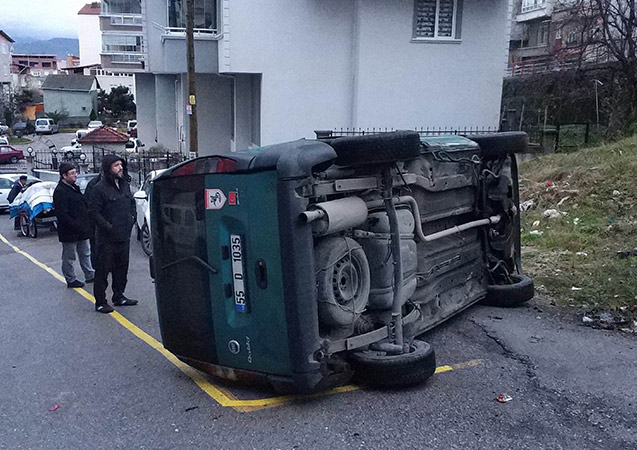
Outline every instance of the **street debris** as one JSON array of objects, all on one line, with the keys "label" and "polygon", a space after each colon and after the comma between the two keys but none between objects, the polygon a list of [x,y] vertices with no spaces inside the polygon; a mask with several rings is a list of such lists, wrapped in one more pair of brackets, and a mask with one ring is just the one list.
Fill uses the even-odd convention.
[{"label": "street debris", "polygon": [[571,291],[581,291],[582,289],[583,288],[575,287],[577,286],[572,286]]},{"label": "street debris", "polygon": [[199,406],[191,406],[193,407],[189,407],[185,409],[185,412],[188,412],[199,408]]},{"label": "street debris", "polygon": [[571,197],[567,196],[563,198],[558,202],[557,206],[558,208],[566,201]]},{"label": "street debris", "polygon": [[59,404],[55,405],[52,409],[51,407],[48,411],[52,412],[58,410],[60,407],[60,405]]},{"label": "street debris", "polygon": [[501,403],[505,403],[509,402],[513,400],[513,397],[508,394],[504,393],[499,395],[496,398],[497,401]]},{"label": "street debris", "polygon": [[622,193],[618,190],[613,190],[612,195],[615,196],[620,196],[621,194]]},{"label": "street debris", "polygon": [[548,180],[547,179],[546,184],[548,187],[552,187],[553,185],[552,181]]},{"label": "street debris", "polygon": [[584,257],[588,256],[588,253],[587,252],[579,251],[581,252],[576,252],[576,256],[580,256]]},{"label": "street debris", "polygon": [[537,220],[533,222],[532,226],[535,228],[539,227],[540,226],[540,222],[541,221]]},{"label": "street debris", "polygon": [[551,219],[560,217],[565,216],[569,213],[565,212],[561,212],[555,209],[549,209],[544,211],[543,215],[545,218],[549,218]]},{"label": "street debris", "polygon": [[594,319],[590,317],[585,315],[582,319],[583,323],[587,324],[589,323],[593,323],[594,321]]},{"label": "street debris", "polygon": [[529,232],[530,235],[535,236],[541,236],[545,233],[542,231],[537,230],[533,230]]},{"label": "street debris", "polygon": [[583,324],[592,328],[610,330],[615,329],[619,329],[626,332],[637,332],[637,321],[632,321],[632,325],[630,322],[623,314],[616,314],[607,311],[599,312],[596,310],[591,310],[593,311],[586,312],[582,318]]},{"label": "street debris", "polygon": [[617,257],[620,259],[625,259],[631,257],[637,257],[637,248],[632,249],[634,250],[629,251],[625,251],[617,252]]},{"label": "street debris", "polygon": [[581,218],[577,217],[573,219],[573,225],[578,225],[579,221],[580,223],[580,219]]},{"label": "street debris", "polygon": [[527,211],[534,209],[535,209],[535,204],[533,200],[526,200],[520,204],[520,210],[524,212]]}]

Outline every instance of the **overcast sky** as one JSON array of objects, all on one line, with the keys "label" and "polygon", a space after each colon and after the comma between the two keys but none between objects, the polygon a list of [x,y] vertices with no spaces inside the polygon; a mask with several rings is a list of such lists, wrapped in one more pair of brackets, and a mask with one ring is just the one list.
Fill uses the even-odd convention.
[{"label": "overcast sky", "polygon": [[35,39],[49,39],[55,37],[64,37],[77,38],[77,13],[84,5],[92,1],[88,0],[0,0],[2,6],[0,16],[0,29],[11,31],[15,34],[28,35]]}]

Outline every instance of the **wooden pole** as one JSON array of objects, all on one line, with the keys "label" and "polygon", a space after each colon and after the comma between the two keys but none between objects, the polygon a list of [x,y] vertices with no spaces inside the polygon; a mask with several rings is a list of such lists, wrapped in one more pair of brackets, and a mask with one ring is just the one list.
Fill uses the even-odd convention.
[{"label": "wooden pole", "polygon": [[195,79],[195,61],[194,38],[194,9],[193,0],[185,0],[186,24],[187,68],[188,103],[186,107],[189,114],[189,151],[193,153],[196,158],[198,155],[198,128]]}]

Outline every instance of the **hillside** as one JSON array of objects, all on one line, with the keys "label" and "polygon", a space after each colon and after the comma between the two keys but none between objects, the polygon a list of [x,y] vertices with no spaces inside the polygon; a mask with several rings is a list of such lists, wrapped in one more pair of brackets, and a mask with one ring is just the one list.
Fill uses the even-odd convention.
[{"label": "hillside", "polygon": [[[538,292],[546,295],[558,304],[573,306],[580,309],[586,322],[629,329],[637,315],[637,211],[637,136],[610,145],[582,150],[568,154],[557,154],[526,162],[520,165],[521,203],[532,199],[534,208],[522,213],[523,264],[526,272],[534,278]],[[555,210],[551,219],[546,212],[551,209]]]},{"label": "hillside", "polygon": [[58,56],[58,58],[65,59],[68,54],[79,55],[79,43],[78,39],[64,38],[55,38],[47,40],[17,40],[14,44],[14,53],[47,54],[54,54]]}]

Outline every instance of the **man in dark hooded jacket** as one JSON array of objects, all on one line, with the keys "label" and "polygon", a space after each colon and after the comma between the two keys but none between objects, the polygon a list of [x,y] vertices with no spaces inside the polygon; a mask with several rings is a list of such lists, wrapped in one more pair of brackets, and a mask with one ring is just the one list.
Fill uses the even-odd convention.
[{"label": "man in dark hooded jacket", "polygon": [[127,180],[124,173],[124,160],[117,155],[106,155],[103,160],[102,169],[102,178],[90,192],[90,211],[96,227],[96,242],[94,295],[96,302],[95,307],[97,312],[108,313],[112,312],[113,308],[109,306],[106,298],[107,280],[108,274],[112,273],[112,282],[113,294],[112,301],[115,306],[125,306],[138,304],[137,300],[133,300],[125,297],[124,292],[126,287],[129,262],[130,238],[131,232],[135,219],[135,203]]}]

